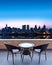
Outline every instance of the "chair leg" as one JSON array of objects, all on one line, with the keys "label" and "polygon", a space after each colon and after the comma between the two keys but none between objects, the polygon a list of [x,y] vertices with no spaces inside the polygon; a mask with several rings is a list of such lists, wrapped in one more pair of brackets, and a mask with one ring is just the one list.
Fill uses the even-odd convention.
[{"label": "chair leg", "polygon": [[12,55],[13,65],[14,63],[14,54],[12,54]]},{"label": "chair leg", "polygon": [[40,63],[41,53],[39,53],[39,62],[37,63]]},{"label": "chair leg", "polygon": [[9,51],[7,54],[7,60],[8,62]]},{"label": "chair leg", "polygon": [[47,60],[46,51],[45,52],[45,60]]},{"label": "chair leg", "polygon": [[32,51],[32,59],[34,55],[34,51]]},{"label": "chair leg", "polygon": [[30,53],[29,55],[31,59],[32,62],[32,58]]},{"label": "chair leg", "polygon": [[24,55],[21,54],[21,57],[23,63]]}]

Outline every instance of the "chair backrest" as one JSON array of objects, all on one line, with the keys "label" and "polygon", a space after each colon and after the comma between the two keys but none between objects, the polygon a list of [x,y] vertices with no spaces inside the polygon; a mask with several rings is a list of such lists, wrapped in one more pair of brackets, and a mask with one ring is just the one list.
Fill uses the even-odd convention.
[{"label": "chair backrest", "polygon": [[41,49],[41,51],[43,51],[47,49],[48,45],[48,43],[44,44],[34,47],[34,49]]},{"label": "chair backrest", "polygon": [[6,47],[8,51],[12,52],[12,49],[19,49],[17,47],[9,44],[5,44]]}]

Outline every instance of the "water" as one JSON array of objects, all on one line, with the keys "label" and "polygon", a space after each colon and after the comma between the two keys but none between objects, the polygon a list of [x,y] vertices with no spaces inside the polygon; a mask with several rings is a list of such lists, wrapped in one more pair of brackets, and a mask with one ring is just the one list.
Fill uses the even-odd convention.
[{"label": "water", "polygon": [[33,35],[29,36],[27,35],[25,36],[0,36],[0,39],[52,39],[52,35],[41,35],[31,36]]}]

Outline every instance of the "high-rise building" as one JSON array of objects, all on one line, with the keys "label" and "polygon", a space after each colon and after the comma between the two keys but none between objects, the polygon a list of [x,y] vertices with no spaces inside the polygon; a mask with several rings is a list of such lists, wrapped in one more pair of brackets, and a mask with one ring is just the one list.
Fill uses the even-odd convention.
[{"label": "high-rise building", "polygon": [[7,30],[8,27],[7,23],[5,27]]},{"label": "high-rise building", "polygon": [[25,32],[26,30],[26,25],[22,25],[22,31]]},{"label": "high-rise building", "polygon": [[27,25],[27,33],[29,30],[29,25]]}]

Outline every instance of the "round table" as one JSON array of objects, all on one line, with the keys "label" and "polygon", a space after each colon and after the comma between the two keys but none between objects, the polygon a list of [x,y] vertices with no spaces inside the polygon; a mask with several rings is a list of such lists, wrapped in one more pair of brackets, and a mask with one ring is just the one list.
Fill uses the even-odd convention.
[{"label": "round table", "polygon": [[25,43],[21,43],[20,42],[19,47],[24,48],[32,48],[36,45],[35,44],[27,42],[23,42]]},{"label": "round table", "polygon": [[24,55],[29,55],[31,59],[32,61],[32,59],[31,55],[32,57],[31,53],[32,55],[32,50],[35,45],[33,43],[25,42],[24,43],[20,43],[19,46],[21,49],[21,57],[23,62],[23,59]]}]

